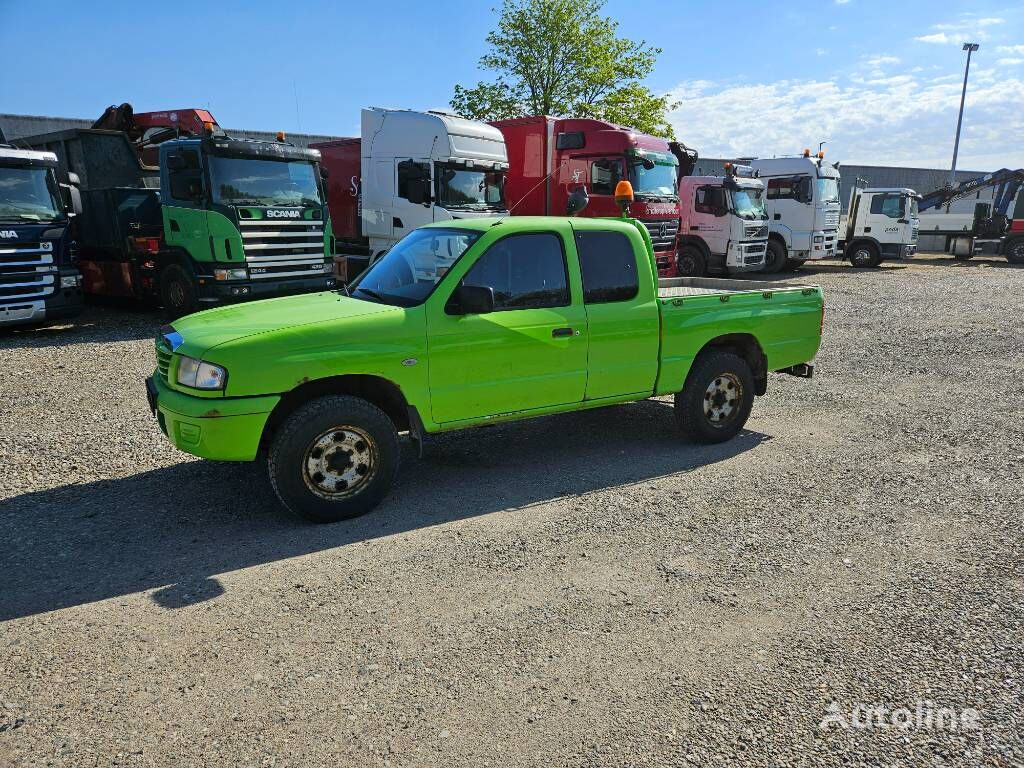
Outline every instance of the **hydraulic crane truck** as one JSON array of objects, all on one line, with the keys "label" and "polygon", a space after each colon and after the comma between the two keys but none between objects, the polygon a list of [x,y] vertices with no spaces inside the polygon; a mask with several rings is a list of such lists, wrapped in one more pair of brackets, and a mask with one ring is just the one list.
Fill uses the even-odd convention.
[{"label": "hydraulic crane truck", "polygon": [[[36,149],[55,153],[63,182],[79,177],[83,211],[76,224],[86,295],[158,300],[169,317],[178,317],[214,304],[334,288],[332,235],[319,164],[320,152],[286,143],[282,132],[274,142],[228,137],[204,110],[185,110],[135,115],[128,104],[109,109],[93,127],[39,135],[20,140]],[[145,164],[146,159],[157,159],[156,167]]]},{"label": "hydraulic crane truck", "polygon": [[[1019,194],[1024,183],[1024,169],[1003,169],[954,185],[941,188],[922,196],[919,205],[920,212],[938,208],[973,194],[986,187],[996,187],[991,208],[984,204],[977,205],[971,231],[947,232],[947,248],[957,259],[968,259],[974,255],[976,247],[984,243],[991,243],[995,248],[996,252],[1005,256],[1010,263],[1024,264],[1024,194]],[[1016,201],[1012,215],[1009,207]]]}]

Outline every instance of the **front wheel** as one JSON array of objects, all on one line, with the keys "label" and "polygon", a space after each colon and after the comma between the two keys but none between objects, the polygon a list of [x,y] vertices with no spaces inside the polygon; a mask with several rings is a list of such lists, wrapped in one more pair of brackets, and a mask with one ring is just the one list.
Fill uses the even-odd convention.
[{"label": "front wheel", "polygon": [[796,271],[800,269],[804,264],[806,260],[804,259],[786,259],[786,270]]},{"label": "front wheel", "polygon": [[695,246],[689,245],[681,247],[677,256],[677,270],[680,277],[701,277],[707,275],[707,264],[703,252]]},{"label": "front wheel", "polygon": [[194,282],[191,276],[184,268],[177,264],[169,264],[161,273],[159,283],[159,294],[164,313],[167,320],[175,320],[196,310],[198,306]]},{"label": "front wheel", "polygon": [[726,441],[734,436],[743,428],[751,413],[754,397],[754,379],[749,365],[744,359],[729,351],[713,351],[700,355],[694,363],[682,390],[675,395],[674,411],[677,422],[685,437],[695,442],[714,443]]},{"label": "front wheel", "polygon": [[268,456],[268,472],[271,483],[281,503],[292,513],[318,523],[334,522],[360,516],[372,510],[387,493],[397,472],[400,454],[397,431],[389,417],[380,409],[361,398],[335,395],[315,399],[289,415],[274,436]]},{"label": "front wheel", "polygon": [[776,273],[782,271],[786,266],[788,261],[786,248],[783,244],[775,240],[770,240],[767,246],[765,262],[761,270],[763,273]]},{"label": "front wheel", "polygon": [[849,261],[853,267],[862,268],[873,268],[878,266],[881,262],[881,257],[878,248],[872,243],[867,242],[858,244],[851,249],[849,256]]},{"label": "front wheel", "polygon": [[1024,238],[1017,238],[1006,243],[1004,248],[1004,252],[1009,263],[1016,264],[1024,264]]}]

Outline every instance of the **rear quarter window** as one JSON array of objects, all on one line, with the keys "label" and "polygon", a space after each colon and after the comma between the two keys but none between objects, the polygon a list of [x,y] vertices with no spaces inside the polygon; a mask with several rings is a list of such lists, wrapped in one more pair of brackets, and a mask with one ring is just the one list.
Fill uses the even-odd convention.
[{"label": "rear quarter window", "polygon": [[636,253],[628,237],[621,232],[597,231],[583,231],[575,233],[575,240],[581,268],[584,296],[584,302],[592,304],[625,301],[635,298],[639,290]]}]

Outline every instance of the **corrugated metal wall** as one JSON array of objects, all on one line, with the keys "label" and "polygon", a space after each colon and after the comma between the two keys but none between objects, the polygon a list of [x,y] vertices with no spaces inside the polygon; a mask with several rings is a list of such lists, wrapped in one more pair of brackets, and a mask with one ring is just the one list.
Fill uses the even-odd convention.
[{"label": "corrugated metal wall", "polygon": [[[84,119],[6,114],[0,114],[0,129],[8,142],[16,144],[19,137],[28,136],[71,129],[90,128],[94,120]],[[331,136],[289,133],[287,137],[288,141],[298,146],[307,146],[311,143],[317,143],[334,140],[341,137]],[[228,134],[235,137],[268,140],[274,140],[277,132],[224,128]]]}]

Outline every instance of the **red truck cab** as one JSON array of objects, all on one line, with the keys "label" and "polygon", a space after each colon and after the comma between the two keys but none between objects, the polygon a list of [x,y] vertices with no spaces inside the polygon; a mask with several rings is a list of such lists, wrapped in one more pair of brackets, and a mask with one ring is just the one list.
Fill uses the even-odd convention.
[{"label": "red truck cab", "polygon": [[592,119],[564,119],[545,116],[537,116],[491,122],[503,134],[508,154],[509,168],[505,185],[505,200],[512,215],[567,215],[568,193],[584,186],[590,202],[580,215],[591,217],[614,217],[621,213],[613,197],[617,182],[624,179],[631,182],[636,197],[629,214],[643,223],[650,232],[660,276],[675,275],[675,253],[680,217],[678,190],[679,162],[666,140],[604,121]]}]

